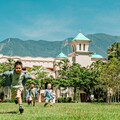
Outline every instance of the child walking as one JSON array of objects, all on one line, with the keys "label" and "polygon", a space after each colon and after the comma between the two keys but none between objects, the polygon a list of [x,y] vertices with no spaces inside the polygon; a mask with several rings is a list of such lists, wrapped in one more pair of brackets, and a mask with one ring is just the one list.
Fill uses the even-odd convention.
[{"label": "child walking", "polygon": [[32,102],[33,106],[35,106],[35,102],[37,94],[37,88],[35,88],[35,84],[36,83],[32,82],[30,84],[30,89],[27,90],[27,96],[26,97],[28,101],[28,105],[30,105]]},{"label": "child walking", "polygon": [[50,104],[50,107],[52,107],[54,96],[53,92],[51,88],[51,84],[48,84],[47,86],[47,90],[46,88],[44,95],[45,97],[45,102],[44,106],[45,108],[47,104]]},{"label": "child walking", "polygon": [[[11,92],[12,91],[16,92],[16,96],[15,99],[16,97],[15,102],[17,104],[19,104],[19,109],[20,113],[23,113],[24,110],[22,106],[22,100],[21,95],[24,88],[23,86],[25,85],[27,79],[35,79],[35,77],[32,77],[28,75],[24,72],[22,70],[22,62],[19,61],[15,62],[14,69],[15,70],[10,70],[5,72],[1,74],[0,75],[1,76],[7,76],[8,79],[9,77],[8,81],[11,88]],[[6,81],[7,83],[7,80]]]}]

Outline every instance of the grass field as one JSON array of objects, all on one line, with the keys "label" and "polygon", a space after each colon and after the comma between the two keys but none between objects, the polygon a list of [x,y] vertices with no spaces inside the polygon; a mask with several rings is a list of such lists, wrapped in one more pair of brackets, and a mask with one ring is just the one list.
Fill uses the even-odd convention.
[{"label": "grass field", "polygon": [[104,103],[58,103],[54,104],[53,108],[50,108],[48,105],[45,109],[43,106],[45,104],[41,103],[37,103],[35,107],[29,106],[25,102],[23,105],[25,111],[24,112],[21,116],[21,113],[20,115],[18,109],[18,105],[16,105],[13,103],[0,103],[0,120],[120,120],[120,104],[114,103],[110,104]]}]

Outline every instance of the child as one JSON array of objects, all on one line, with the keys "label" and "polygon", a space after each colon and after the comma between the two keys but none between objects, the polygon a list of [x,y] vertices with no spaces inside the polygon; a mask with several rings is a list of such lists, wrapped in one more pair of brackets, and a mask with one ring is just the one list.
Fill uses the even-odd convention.
[{"label": "child", "polygon": [[31,102],[33,105],[34,106],[35,106],[35,102],[37,94],[37,88],[33,88],[35,87],[35,83],[33,82],[30,83],[30,88],[27,92],[27,94],[26,98],[28,98],[27,101],[28,99],[28,104],[29,106]]},{"label": "child", "polygon": [[14,92],[16,91],[16,98],[15,103],[18,104],[19,102],[19,109],[20,113],[23,113],[24,109],[22,107],[22,101],[21,94],[24,88],[23,86],[25,85],[27,79],[35,79],[35,77],[32,77],[28,75],[24,72],[22,70],[22,62],[18,61],[17,61],[14,66],[14,70],[10,70],[5,72],[1,74],[0,75],[1,76],[8,76],[6,77],[10,79],[6,80],[6,83],[8,80],[9,84],[10,88],[11,86],[11,91],[15,91]]},{"label": "child", "polygon": [[45,98],[45,102],[44,106],[45,108],[48,103],[49,103],[52,108],[53,99],[54,99],[53,93],[51,88],[51,84],[48,84],[47,87],[47,89],[46,89],[44,94]]}]

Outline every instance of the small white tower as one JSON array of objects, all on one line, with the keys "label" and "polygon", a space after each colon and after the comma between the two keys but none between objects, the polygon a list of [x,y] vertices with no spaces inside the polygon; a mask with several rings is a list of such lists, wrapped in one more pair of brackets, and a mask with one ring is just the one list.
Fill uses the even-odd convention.
[{"label": "small white tower", "polygon": [[71,57],[71,62],[75,62],[80,64],[85,67],[88,65],[90,65],[91,61],[91,57],[90,57],[92,54],[93,53],[88,51],[89,45],[91,41],[92,40],[90,40],[86,37],[80,32],[79,33],[69,44],[71,45],[72,49],[73,52],[68,55],[69,57],[70,59]]}]

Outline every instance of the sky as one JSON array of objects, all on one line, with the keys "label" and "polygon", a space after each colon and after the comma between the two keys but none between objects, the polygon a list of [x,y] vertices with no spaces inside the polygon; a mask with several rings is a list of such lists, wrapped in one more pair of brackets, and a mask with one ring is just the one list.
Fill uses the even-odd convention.
[{"label": "sky", "polygon": [[78,34],[80,30],[84,35],[98,33],[104,33],[116,36],[120,36],[120,0],[0,0],[0,41],[2,41],[8,38],[18,38],[24,40],[39,40],[56,41],[60,41],[70,37],[74,37]]}]

